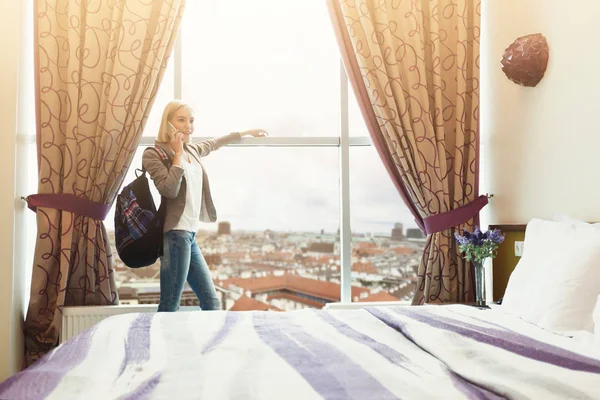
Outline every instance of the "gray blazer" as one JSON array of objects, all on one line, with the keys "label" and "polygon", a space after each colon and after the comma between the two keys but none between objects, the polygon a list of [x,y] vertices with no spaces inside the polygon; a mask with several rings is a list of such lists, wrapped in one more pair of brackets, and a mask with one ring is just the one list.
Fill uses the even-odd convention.
[{"label": "gray blazer", "polygon": [[[167,208],[163,232],[167,232],[176,226],[185,208],[186,192],[186,185],[183,168],[166,168],[155,150],[146,149],[143,154],[142,165],[149,174],[159,193],[167,199]],[[215,222],[217,218],[216,210],[211,195],[207,173],[202,163],[201,158],[227,144],[240,140],[240,133],[232,133],[228,135],[194,144],[184,144],[184,151],[202,165],[203,177],[202,196],[200,220],[204,222]],[[155,145],[165,151],[171,160],[175,156],[169,144],[156,141]]]}]

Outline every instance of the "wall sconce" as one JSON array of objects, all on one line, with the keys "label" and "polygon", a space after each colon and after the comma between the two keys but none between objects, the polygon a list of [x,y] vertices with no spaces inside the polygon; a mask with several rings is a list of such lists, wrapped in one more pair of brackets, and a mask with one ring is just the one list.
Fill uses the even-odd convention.
[{"label": "wall sconce", "polygon": [[505,50],[501,62],[503,71],[509,79],[518,84],[523,86],[534,87],[540,82],[544,75],[547,67],[549,56],[549,48],[545,37],[538,33],[520,37]]}]

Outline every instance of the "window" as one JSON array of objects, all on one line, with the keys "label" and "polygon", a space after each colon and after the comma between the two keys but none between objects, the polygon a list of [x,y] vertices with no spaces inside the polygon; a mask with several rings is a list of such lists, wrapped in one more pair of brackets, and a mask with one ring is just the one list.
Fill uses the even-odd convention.
[{"label": "window", "polygon": [[350,150],[350,200],[352,235],[352,264],[351,275],[353,283],[369,289],[368,293],[361,294],[361,301],[410,301],[414,293],[417,273],[425,243],[425,237],[414,221],[413,217],[409,210],[403,206],[402,200],[373,146],[361,147],[352,146]]},{"label": "window", "polygon": [[182,98],[196,107],[198,116],[196,129],[205,136],[215,136],[225,132],[254,127],[266,129],[275,137],[290,137],[339,136],[339,52],[331,27],[325,2],[314,0],[294,2],[275,0],[188,1],[181,31],[181,52]]},{"label": "window", "polygon": [[[129,184],[141,164],[142,149],[154,143],[164,105],[173,98],[181,98],[195,109],[196,121],[195,140],[252,128],[264,128],[271,134],[269,138],[246,138],[206,157],[205,162],[219,219],[216,224],[203,224],[196,239],[208,263],[225,308],[233,310],[290,310],[307,307],[320,308],[330,302],[406,300],[410,297],[423,244],[411,216],[390,180],[373,147],[352,91],[341,66],[338,49],[325,3],[321,1],[283,2],[276,0],[210,0],[187,3],[178,42],[147,122],[142,140],[124,182]],[[157,303],[159,299],[159,265],[136,270],[127,268],[116,258],[116,278],[122,304]],[[114,205],[105,222],[114,247]],[[196,305],[195,295],[186,287],[181,305]]]}]

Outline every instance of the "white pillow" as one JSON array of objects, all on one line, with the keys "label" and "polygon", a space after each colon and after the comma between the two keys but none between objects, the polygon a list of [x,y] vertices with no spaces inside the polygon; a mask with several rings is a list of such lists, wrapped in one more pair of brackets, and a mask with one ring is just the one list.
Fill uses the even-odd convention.
[{"label": "white pillow", "polygon": [[597,299],[596,305],[593,313],[594,329],[594,336],[595,334],[594,344],[597,352],[600,352],[600,294]]},{"label": "white pillow", "polygon": [[535,298],[532,290],[535,286],[535,277],[543,273],[537,270],[540,266],[547,262],[545,249],[549,244],[558,245],[565,229],[565,224],[558,222],[549,221],[538,219],[532,219],[527,225],[525,235],[523,253],[509,279],[502,303],[502,309],[518,316],[522,316],[530,313],[534,306]]},{"label": "white pillow", "polygon": [[591,223],[573,218],[563,214],[556,214],[555,217],[555,221],[562,222],[569,224],[573,228],[578,229],[576,230],[583,229],[589,229],[600,230],[600,223]]},{"label": "white pillow", "polygon": [[600,230],[587,227],[580,229],[569,222],[556,222],[534,219],[527,226],[523,256],[511,276],[502,305],[505,310],[545,329],[556,332],[567,332],[579,330],[593,331],[593,323],[592,314],[597,298],[600,293]]}]

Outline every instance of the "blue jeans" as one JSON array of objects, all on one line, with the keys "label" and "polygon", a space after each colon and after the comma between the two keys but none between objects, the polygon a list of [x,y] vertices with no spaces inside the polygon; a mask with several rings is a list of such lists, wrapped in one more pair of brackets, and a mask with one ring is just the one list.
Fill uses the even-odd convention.
[{"label": "blue jeans", "polygon": [[196,233],[180,230],[171,230],[163,235],[164,254],[161,258],[160,281],[160,300],[158,311],[175,311],[179,309],[180,301],[186,279],[198,299],[202,310],[219,310],[221,305],[214,286],[208,266],[195,240]]}]

